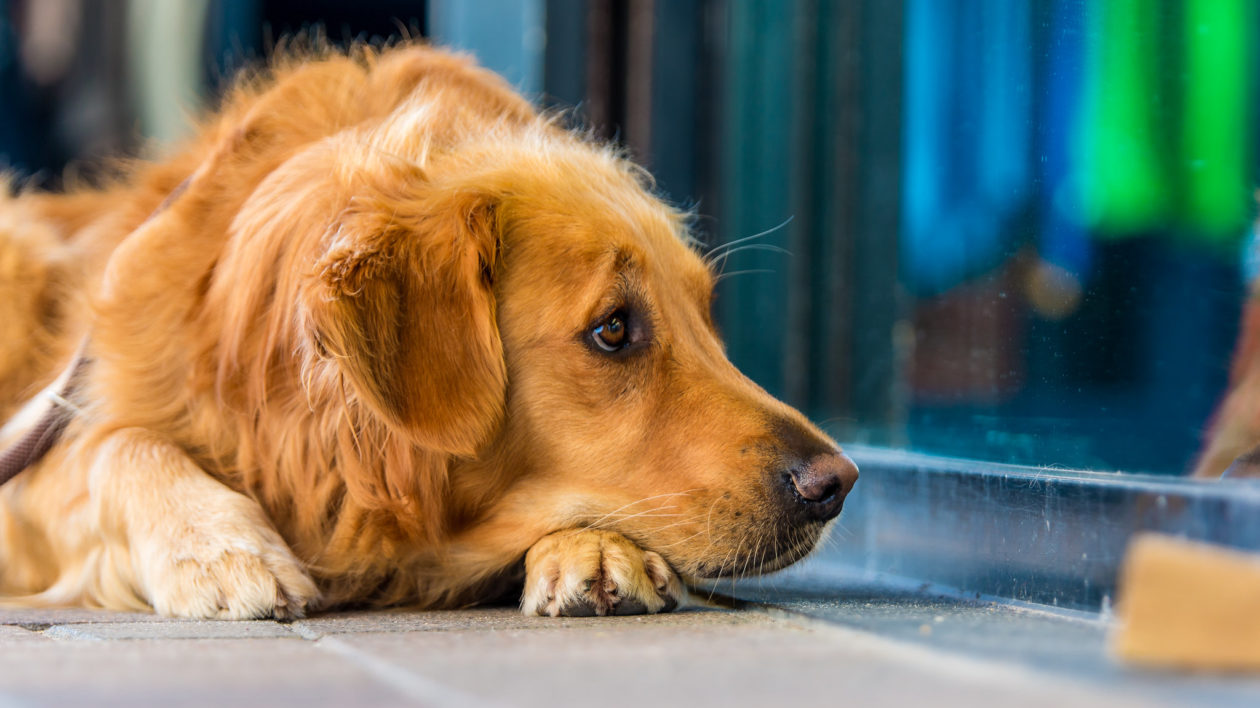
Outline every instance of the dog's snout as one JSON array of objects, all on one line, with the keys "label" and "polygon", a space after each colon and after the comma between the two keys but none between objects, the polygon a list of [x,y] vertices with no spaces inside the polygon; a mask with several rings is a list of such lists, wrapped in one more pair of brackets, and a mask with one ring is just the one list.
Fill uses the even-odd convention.
[{"label": "dog's snout", "polygon": [[840,513],[845,497],[852,489],[858,477],[858,469],[851,459],[842,453],[836,452],[815,455],[801,464],[792,467],[784,477],[785,487],[793,503],[789,506],[800,519],[812,521],[824,521],[832,519]]}]

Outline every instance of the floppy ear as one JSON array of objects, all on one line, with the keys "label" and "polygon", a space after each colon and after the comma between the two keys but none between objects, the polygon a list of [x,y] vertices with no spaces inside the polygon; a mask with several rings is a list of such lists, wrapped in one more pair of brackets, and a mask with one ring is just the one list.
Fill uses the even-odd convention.
[{"label": "floppy ear", "polygon": [[475,194],[437,193],[399,200],[398,196],[355,199],[351,211],[344,213],[318,265],[315,297],[307,299],[313,338],[322,355],[335,360],[360,402],[390,426],[426,448],[470,456],[487,440],[502,418],[507,377],[497,325],[491,279],[499,242],[494,205],[487,199]]}]

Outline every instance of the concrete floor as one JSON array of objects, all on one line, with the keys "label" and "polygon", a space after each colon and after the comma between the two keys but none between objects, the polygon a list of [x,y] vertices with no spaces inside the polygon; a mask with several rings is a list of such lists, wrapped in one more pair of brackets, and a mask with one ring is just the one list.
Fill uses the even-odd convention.
[{"label": "concrete floor", "polygon": [[567,619],[524,618],[511,607],[447,612],[394,611],[333,613],[295,622],[201,622],[161,619],[151,615],[79,610],[0,610],[0,706],[118,705],[123,706],[395,706],[719,705],[723,706],[834,705],[1044,706],[1260,705],[1260,684],[1252,680],[1155,675],[1116,665],[1105,657],[1106,623],[1091,618],[1035,612],[1002,604],[962,601],[925,592],[895,591],[876,583],[829,581],[824,588],[801,583],[740,589],[760,600],[739,610],[699,610],[659,616]]}]

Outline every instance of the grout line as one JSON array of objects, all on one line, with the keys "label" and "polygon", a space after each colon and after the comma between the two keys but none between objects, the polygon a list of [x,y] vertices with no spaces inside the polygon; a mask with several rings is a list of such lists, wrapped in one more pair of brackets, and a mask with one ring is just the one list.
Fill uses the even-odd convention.
[{"label": "grout line", "polygon": [[42,631],[42,634],[47,637],[58,640],[95,641],[105,641],[102,637],[80,629],[74,625],[53,625]]},{"label": "grout line", "polygon": [[405,696],[425,705],[439,705],[452,708],[499,708],[502,704],[484,699],[441,683],[421,674],[409,670],[358,648],[338,638],[299,624],[288,625],[290,630],[303,639],[311,641],[315,647],[335,654],[349,661]]},{"label": "grout line", "polygon": [[280,623],[284,626],[304,640],[317,641],[326,635],[308,627],[300,620],[289,623]]}]

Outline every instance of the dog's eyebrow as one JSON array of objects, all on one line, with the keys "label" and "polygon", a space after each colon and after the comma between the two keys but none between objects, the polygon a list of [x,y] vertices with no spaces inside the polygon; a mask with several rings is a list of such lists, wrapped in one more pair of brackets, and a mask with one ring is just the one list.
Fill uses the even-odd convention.
[{"label": "dog's eyebrow", "polygon": [[639,266],[639,260],[634,253],[624,247],[618,246],[614,250],[614,260],[613,265],[614,271],[619,273],[628,270],[637,270]]}]

